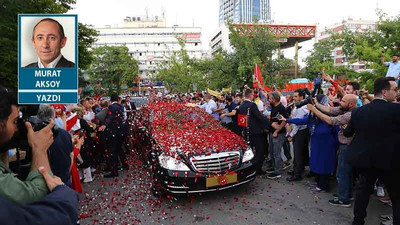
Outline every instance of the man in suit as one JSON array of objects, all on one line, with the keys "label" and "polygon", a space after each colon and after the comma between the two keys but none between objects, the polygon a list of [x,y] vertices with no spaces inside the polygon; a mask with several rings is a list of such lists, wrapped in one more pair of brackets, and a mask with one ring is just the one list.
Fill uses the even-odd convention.
[{"label": "man in suit", "polygon": [[126,102],[125,111],[127,112],[128,116],[128,118],[131,118],[134,114],[136,110],[136,107],[134,102],[131,102],[130,96],[126,96],[125,98]]},{"label": "man in suit", "polygon": [[65,46],[67,39],[65,36],[63,27],[58,21],[49,18],[45,18],[38,22],[35,26],[33,30],[32,39],[32,43],[38,56],[38,61],[25,66],[25,68],[68,68],[75,67],[74,63],[64,58],[61,53],[61,49]]},{"label": "man in suit", "polygon": [[353,225],[365,224],[366,211],[369,200],[369,195],[373,193],[375,180],[379,177],[382,177],[393,204],[393,224],[400,225],[400,184],[399,180],[400,172],[400,152],[397,143],[400,136],[400,105],[391,103],[395,100],[398,93],[397,85],[393,77],[383,77],[377,79],[374,84],[374,90],[375,98],[371,103],[357,109],[353,110],[349,126],[344,134],[350,136],[355,133],[354,139],[348,147],[345,158],[360,175],[359,181],[356,188]]},{"label": "man in suit", "polygon": [[108,112],[104,122],[104,125],[99,128],[99,132],[104,130],[104,134],[107,145],[109,156],[108,154],[107,160],[107,164],[109,172],[104,175],[105,178],[118,177],[118,173],[119,157],[124,167],[128,166],[125,161],[124,155],[121,155],[121,145],[123,141],[123,135],[124,137],[123,128],[123,115],[124,109],[122,105],[118,103],[119,97],[117,94],[111,94],[111,103],[108,108]]},{"label": "man in suit", "polygon": [[266,173],[262,171],[262,167],[264,160],[264,151],[266,143],[264,132],[265,127],[271,125],[264,117],[258,109],[257,105],[253,102],[254,96],[254,92],[250,89],[246,89],[244,95],[244,100],[237,111],[238,114],[244,115],[248,115],[247,122],[247,126],[243,130],[243,134],[245,138],[249,137],[250,144],[256,152],[255,156],[256,172],[259,176]]}]

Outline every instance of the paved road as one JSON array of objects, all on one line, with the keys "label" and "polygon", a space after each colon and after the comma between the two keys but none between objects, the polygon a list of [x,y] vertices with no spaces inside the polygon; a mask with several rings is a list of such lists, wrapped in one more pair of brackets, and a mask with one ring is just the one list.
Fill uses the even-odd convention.
[{"label": "paved road", "polygon": [[[166,196],[162,198],[156,198],[151,195],[147,169],[138,161],[132,160],[132,169],[121,173],[118,179],[104,179],[99,176],[92,183],[83,185],[84,191],[80,209],[81,217],[80,224],[198,224],[205,225],[266,224],[273,225],[277,224],[288,225],[292,224],[319,225],[346,225],[351,224],[352,214],[352,208],[337,207],[329,205],[328,201],[333,193],[312,193],[309,188],[310,178],[293,184],[283,179],[276,181],[269,180],[264,177],[259,177],[253,182],[247,185],[219,192],[200,195],[184,196],[178,197]],[[367,224],[380,224],[379,215],[391,213],[391,209],[378,202],[376,197],[373,197],[368,208]]]}]

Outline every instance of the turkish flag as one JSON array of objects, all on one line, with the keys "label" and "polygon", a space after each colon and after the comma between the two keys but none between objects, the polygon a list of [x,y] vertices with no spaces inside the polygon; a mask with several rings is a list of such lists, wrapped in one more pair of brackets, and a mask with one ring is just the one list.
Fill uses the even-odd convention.
[{"label": "turkish flag", "polygon": [[66,120],[66,130],[69,131],[73,128],[74,125],[78,123],[78,115],[75,113],[71,114]]},{"label": "turkish flag", "polygon": [[247,115],[243,114],[238,114],[238,126],[247,127]]},{"label": "turkish flag", "polygon": [[[264,84],[262,76],[260,67],[256,64],[255,65],[254,70],[253,83],[253,87],[256,88],[260,88],[264,87]],[[257,82],[258,80],[261,85],[261,87],[258,87],[258,82]]]}]

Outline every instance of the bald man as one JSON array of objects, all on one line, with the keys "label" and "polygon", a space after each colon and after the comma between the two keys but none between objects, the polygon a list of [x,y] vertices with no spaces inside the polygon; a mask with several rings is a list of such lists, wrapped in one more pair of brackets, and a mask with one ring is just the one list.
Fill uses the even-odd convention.
[{"label": "bald man", "polygon": [[316,102],[315,106],[310,104],[307,105],[308,109],[313,113],[319,118],[327,123],[331,125],[339,125],[341,128],[339,132],[338,137],[340,144],[339,148],[338,165],[336,176],[338,183],[338,194],[335,194],[333,199],[328,201],[331,205],[346,207],[351,207],[352,193],[352,168],[350,164],[346,163],[344,158],[346,149],[349,144],[350,144],[353,137],[345,137],[343,134],[344,129],[346,128],[350,121],[351,117],[351,113],[353,109],[357,108],[357,96],[353,94],[346,94],[342,99],[339,107],[331,107],[322,105]]},{"label": "bald man", "polygon": [[66,45],[67,39],[64,33],[64,30],[61,24],[57,21],[53,19],[49,18],[45,18],[38,22],[33,29],[32,38],[32,44],[38,56],[38,61],[30,64],[25,67],[28,68],[68,68],[75,67],[74,63],[64,58],[61,53],[61,49]]}]

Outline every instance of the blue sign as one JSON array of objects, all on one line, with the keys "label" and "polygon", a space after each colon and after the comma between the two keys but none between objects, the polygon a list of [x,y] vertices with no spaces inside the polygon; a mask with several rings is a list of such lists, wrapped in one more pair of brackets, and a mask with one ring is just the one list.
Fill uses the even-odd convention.
[{"label": "blue sign", "polygon": [[78,24],[77,15],[49,14],[21,14],[18,16],[19,22],[19,31],[18,40],[19,46],[18,69],[18,104],[74,104],[78,103]]}]

